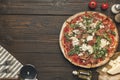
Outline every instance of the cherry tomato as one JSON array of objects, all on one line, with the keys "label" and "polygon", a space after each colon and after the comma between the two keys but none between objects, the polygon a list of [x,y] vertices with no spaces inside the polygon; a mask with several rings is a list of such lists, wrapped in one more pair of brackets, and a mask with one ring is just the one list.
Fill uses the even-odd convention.
[{"label": "cherry tomato", "polygon": [[69,57],[72,59],[73,63],[74,62],[78,64],[79,64],[79,59],[78,55],[75,54]]},{"label": "cherry tomato", "polygon": [[115,29],[115,26],[112,24],[110,24],[110,29]]},{"label": "cherry tomato", "polygon": [[105,10],[108,9],[109,6],[108,3],[102,3],[101,8],[101,9]]},{"label": "cherry tomato", "polygon": [[112,43],[110,47],[113,47],[115,44],[115,40],[114,35],[110,35],[111,43]]},{"label": "cherry tomato", "polygon": [[97,7],[97,2],[95,0],[91,0],[88,4],[89,8],[94,9]]}]

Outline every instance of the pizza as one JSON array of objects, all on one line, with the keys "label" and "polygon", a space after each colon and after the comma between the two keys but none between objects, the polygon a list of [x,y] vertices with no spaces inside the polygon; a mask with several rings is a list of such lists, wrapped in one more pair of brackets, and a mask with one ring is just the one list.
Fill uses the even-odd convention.
[{"label": "pizza", "polygon": [[74,15],[68,18],[64,23],[60,32],[59,43],[60,43],[60,47],[64,56],[68,61],[77,66],[85,68],[94,68],[103,65],[109,61],[110,59],[114,54],[116,50],[118,43],[119,38],[116,25],[115,24],[110,17],[107,16],[103,14],[98,12],[87,11],[85,12],[81,12]]}]

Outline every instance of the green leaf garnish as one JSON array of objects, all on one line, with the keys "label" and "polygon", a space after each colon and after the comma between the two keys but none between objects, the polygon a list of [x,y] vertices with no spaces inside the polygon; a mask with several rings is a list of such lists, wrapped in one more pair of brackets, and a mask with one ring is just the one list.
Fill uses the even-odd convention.
[{"label": "green leaf garnish", "polygon": [[70,55],[77,54],[81,53],[80,52],[80,50],[78,45],[75,45],[73,49],[72,48],[68,54]]},{"label": "green leaf garnish", "polygon": [[70,27],[75,29],[76,28],[77,28],[81,25],[77,24],[70,24]]}]

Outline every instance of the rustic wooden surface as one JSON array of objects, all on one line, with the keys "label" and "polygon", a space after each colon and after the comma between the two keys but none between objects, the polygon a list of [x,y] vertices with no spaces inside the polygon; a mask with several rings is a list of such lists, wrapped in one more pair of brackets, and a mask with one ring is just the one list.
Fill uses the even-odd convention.
[{"label": "rustic wooden surface", "polygon": [[[38,74],[37,78],[40,80],[74,80],[79,79],[74,76],[73,76],[71,72],[76,69],[81,69],[78,67],[76,67],[67,61],[63,56],[59,46],[59,35],[61,27],[64,21],[70,16],[76,13],[89,10],[88,5],[89,0],[0,0],[0,44],[3,46],[13,55],[23,64],[34,64],[38,72]],[[109,5],[109,9],[103,12],[100,8],[102,2],[107,0],[97,0],[98,4],[98,6],[95,11],[98,11],[103,13],[109,16],[113,19],[115,15],[111,13],[110,8],[113,4],[118,3],[120,3],[120,0],[108,0]],[[95,69],[92,69],[94,76],[93,80],[97,80],[97,74],[95,73]],[[120,24],[116,23],[118,30],[119,32],[120,30]],[[119,45],[117,50],[119,52],[120,48]]]}]

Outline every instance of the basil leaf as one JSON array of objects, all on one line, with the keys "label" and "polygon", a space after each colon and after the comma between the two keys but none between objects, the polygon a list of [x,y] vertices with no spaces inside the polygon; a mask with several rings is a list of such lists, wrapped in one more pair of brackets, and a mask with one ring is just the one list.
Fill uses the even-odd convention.
[{"label": "basil leaf", "polygon": [[98,54],[98,53],[100,50],[101,38],[100,36],[95,37],[97,38],[96,41],[96,42],[93,46],[93,50],[94,54]]},{"label": "basil leaf", "polygon": [[71,49],[69,53],[67,54],[72,55],[76,53],[75,49]]},{"label": "basil leaf", "polygon": [[98,47],[100,46],[101,42],[101,37],[99,36],[97,36],[97,40],[95,41],[98,43],[96,43]]},{"label": "basil leaf", "polygon": [[107,53],[107,49],[104,48],[100,50],[96,53],[98,54],[95,54],[95,58],[101,58],[105,57],[106,53]]},{"label": "basil leaf", "polygon": [[96,26],[96,30],[99,30],[100,28],[100,26],[102,22],[100,21],[99,21]]},{"label": "basil leaf", "polygon": [[110,39],[107,33],[104,33],[103,35],[105,39],[108,39],[106,40],[110,41]]},{"label": "basil leaf", "polygon": [[74,45],[76,46],[72,49],[70,51],[68,54],[70,55],[79,54],[80,52],[79,46],[78,45]]},{"label": "basil leaf", "polygon": [[70,27],[75,29],[76,28],[77,28],[81,25],[77,24],[71,24]]},{"label": "basil leaf", "polygon": [[83,17],[83,22],[86,21],[86,23],[83,23],[87,26],[89,26],[92,22],[92,18],[88,17],[83,16],[85,17]]},{"label": "basil leaf", "polygon": [[117,34],[113,31],[111,31],[111,34],[115,36]]},{"label": "basil leaf", "polygon": [[69,33],[65,33],[64,36],[66,37],[67,41],[70,41],[70,37],[72,37],[67,34]]}]

